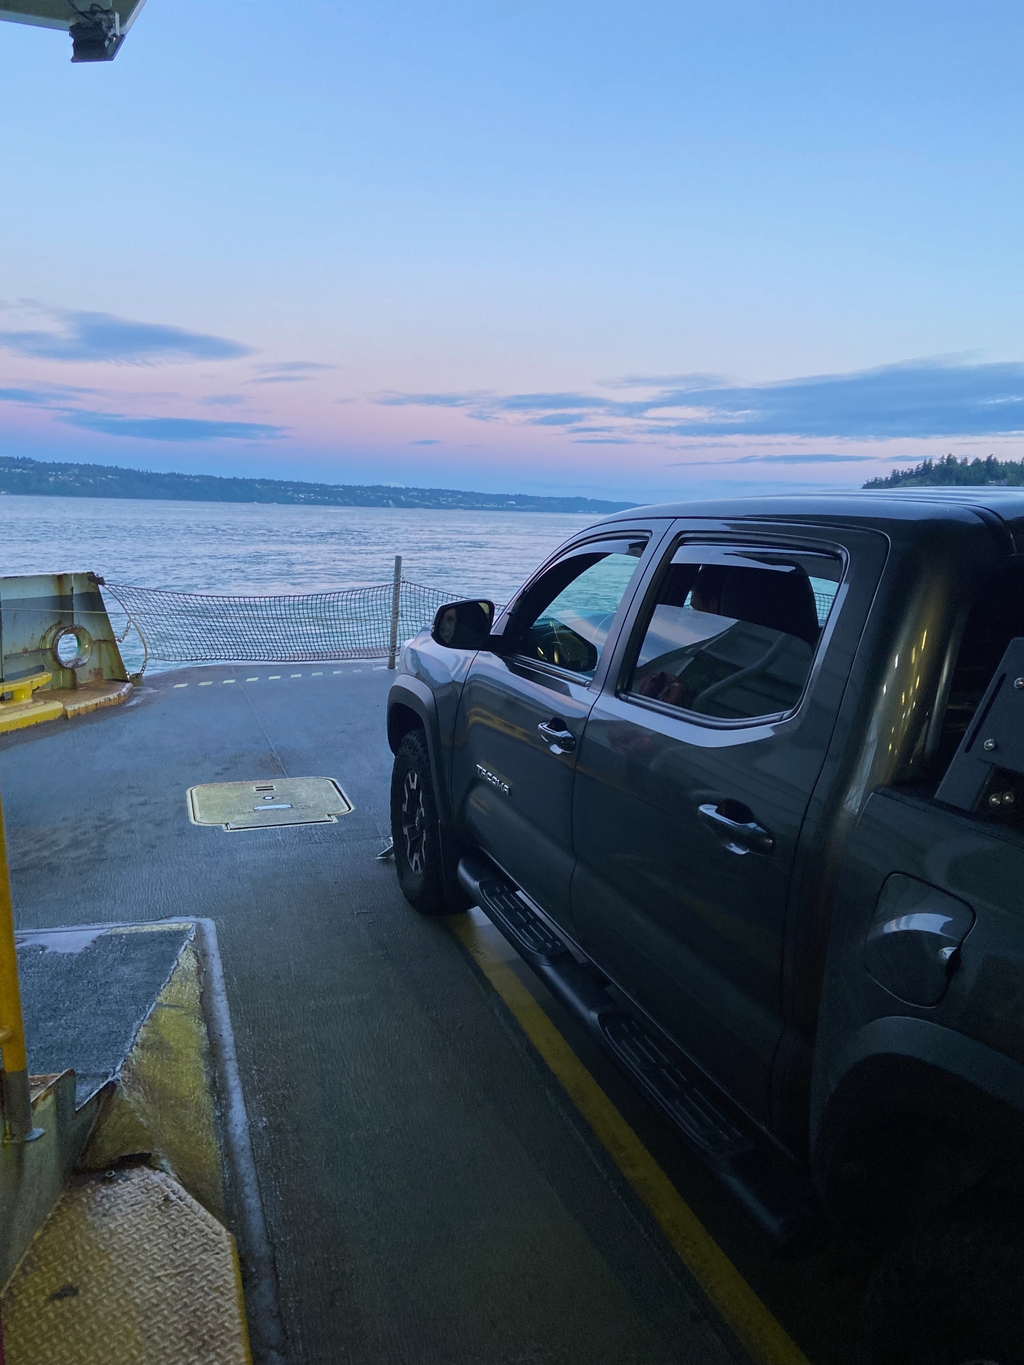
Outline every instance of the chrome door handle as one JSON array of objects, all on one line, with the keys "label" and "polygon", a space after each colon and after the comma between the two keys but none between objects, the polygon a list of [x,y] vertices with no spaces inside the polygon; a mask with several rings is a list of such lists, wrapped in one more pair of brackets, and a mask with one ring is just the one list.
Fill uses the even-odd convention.
[{"label": "chrome door handle", "polygon": [[755,821],[751,812],[738,802],[727,801],[717,804],[709,803],[698,806],[698,815],[703,824],[722,839],[725,847],[728,851],[741,855],[753,852],[765,856],[771,855],[774,849],[774,839],[770,832]]},{"label": "chrome door handle", "polygon": [[576,744],[576,739],[572,732],[565,728],[564,723],[553,717],[550,722],[543,722],[538,725],[538,730],[548,743],[552,752],[557,754],[574,751]]}]

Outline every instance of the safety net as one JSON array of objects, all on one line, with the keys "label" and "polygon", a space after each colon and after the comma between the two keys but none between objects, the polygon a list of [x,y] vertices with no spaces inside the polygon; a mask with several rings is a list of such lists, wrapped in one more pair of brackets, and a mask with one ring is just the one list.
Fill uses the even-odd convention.
[{"label": "safety net", "polygon": [[[148,659],[172,662],[304,662],[385,657],[392,641],[394,587],[392,583],[331,592],[271,596],[215,595],[146,588],[104,582],[104,591],[114,599],[142,639]],[[439,606],[452,598],[440,590],[401,581],[396,638],[399,644],[431,624]]]}]

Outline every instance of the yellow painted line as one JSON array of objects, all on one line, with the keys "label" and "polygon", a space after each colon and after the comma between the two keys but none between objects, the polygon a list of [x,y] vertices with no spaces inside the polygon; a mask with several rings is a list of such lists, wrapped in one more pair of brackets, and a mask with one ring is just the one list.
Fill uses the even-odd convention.
[{"label": "yellow painted line", "polygon": [[545,1011],[507,963],[491,949],[479,927],[466,915],[447,917],[451,929],[468,950],[662,1230],[674,1249],[744,1348],[758,1365],[810,1365],[806,1357],[739,1273],[676,1190],[669,1179],[551,1021]]}]

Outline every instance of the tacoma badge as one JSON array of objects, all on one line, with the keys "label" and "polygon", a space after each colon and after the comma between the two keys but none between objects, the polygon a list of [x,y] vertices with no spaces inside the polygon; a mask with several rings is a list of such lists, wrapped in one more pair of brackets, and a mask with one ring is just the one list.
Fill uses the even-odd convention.
[{"label": "tacoma badge", "polygon": [[476,769],[481,779],[488,783],[501,792],[504,796],[509,796],[511,791],[510,784],[506,782],[480,764],[478,762]]}]

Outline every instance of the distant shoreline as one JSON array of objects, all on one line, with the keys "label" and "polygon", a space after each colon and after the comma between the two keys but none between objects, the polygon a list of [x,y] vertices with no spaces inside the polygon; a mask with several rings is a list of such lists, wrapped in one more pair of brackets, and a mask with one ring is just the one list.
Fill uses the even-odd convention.
[{"label": "distant shoreline", "polygon": [[433,510],[518,511],[603,514],[626,509],[639,504],[577,497],[550,497],[519,494],[488,494],[461,490],[394,487],[383,485],[337,485],[297,481],[151,472],[113,466],[41,461],[26,458],[0,457],[0,494],[133,499],[190,502],[355,507],[412,508]]}]

